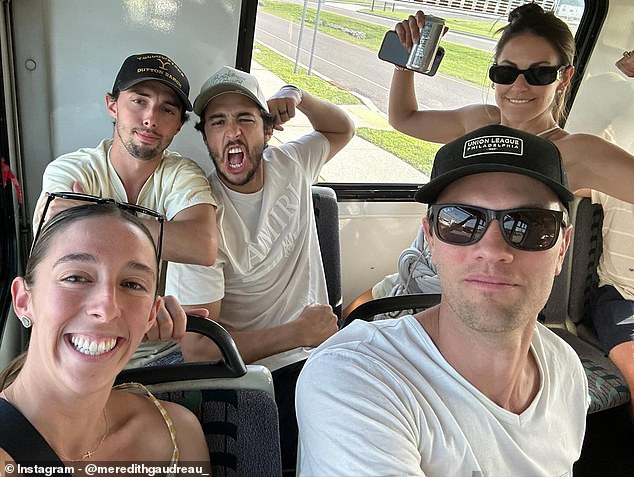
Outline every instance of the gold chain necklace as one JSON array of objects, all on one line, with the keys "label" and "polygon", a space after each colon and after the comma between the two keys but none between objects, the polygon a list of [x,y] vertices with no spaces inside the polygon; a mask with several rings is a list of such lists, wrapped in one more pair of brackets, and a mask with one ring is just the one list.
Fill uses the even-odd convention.
[{"label": "gold chain necklace", "polygon": [[71,459],[65,456],[59,452],[57,452],[58,456],[64,461],[73,462],[77,462],[87,460],[91,458],[97,451],[101,446],[105,440],[108,436],[109,432],[109,424],[107,418],[105,406],[103,410],[103,415],[105,423],[105,429],[104,433],[101,438],[97,444],[93,449],[88,451],[82,455],[79,459]]},{"label": "gold chain necklace", "polygon": [[[103,410],[103,414],[105,425],[105,431],[101,438],[97,444],[93,449],[86,452],[78,459],[71,459],[63,455],[59,452],[56,452],[60,458],[64,461],[71,462],[77,462],[86,460],[91,458],[97,451],[101,446],[109,434],[109,424],[107,418],[105,406]],[[17,409],[8,395],[8,389],[5,389],[3,394],[6,401],[13,405]]]}]

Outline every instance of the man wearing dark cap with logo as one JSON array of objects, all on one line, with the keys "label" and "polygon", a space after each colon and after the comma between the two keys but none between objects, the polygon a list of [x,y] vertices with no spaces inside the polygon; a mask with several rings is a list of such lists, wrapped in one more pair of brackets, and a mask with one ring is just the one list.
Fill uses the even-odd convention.
[{"label": "man wearing dark cap with logo", "polygon": [[[337,330],[336,318],[329,305],[313,210],[311,185],[317,181],[322,166],[350,141],[353,135],[353,124],[342,109],[289,85],[282,88],[267,102],[254,75],[224,66],[203,85],[194,103],[194,111],[202,119],[195,127],[200,130],[215,167],[209,178],[217,196],[220,243],[217,264],[213,267],[179,266],[168,269],[167,290],[184,304],[205,306],[230,331],[245,361],[266,365],[273,372],[276,400],[279,408],[283,467],[288,470],[294,469],[297,431],[294,408],[295,381],[311,347],[316,346]],[[267,145],[274,131],[295,115],[296,109],[305,114],[315,131],[278,147]],[[209,360],[217,352],[210,341],[195,335],[185,337],[182,344],[183,354],[187,360]]]},{"label": "man wearing dark cap with logo", "polygon": [[[132,55],[125,60],[115,80],[112,92],[105,95],[107,111],[114,120],[113,139],[105,139],[95,148],[85,148],[64,155],[51,162],[44,171],[42,191],[33,222],[37,228],[46,192],[79,192],[144,206],[165,215],[162,258],[171,261],[209,265],[214,262],[217,250],[217,235],[215,213],[215,199],[202,169],[193,161],[166,149],[187,119],[187,112],[193,109],[188,98],[190,82],[182,71],[170,58],[161,54],[148,53]],[[152,338],[182,337],[185,330],[185,316],[175,300],[169,298],[165,302],[172,320],[164,312],[159,315],[158,326],[148,335]],[[49,206],[47,219],[64,209],[86,202],[64,199],[54,199]],[[158,222],[147,220],[146,224],[154,236],[158,237]]]},{"label": "man wearing dark cap with logo", "polygon": [[398,475],[417,476],[449,476],[572,475],[572,465],[580,457],[588,400],[586,375],[574,350],[536,320],[547,300],[555,277],[560,271],[571,234],[567,208],[573,194],[569,191],[557,148],[550,142],[524,132],[497,125],[476,130],[442,147],[436,155],[430,182],[418,189],[416,200],[430,205],[423,224],[443,290],[441,304],[412,316],[372,322],[355,322],[322,344],[308,359],[297,384],[297,411],[300,430],[302,476]]}]

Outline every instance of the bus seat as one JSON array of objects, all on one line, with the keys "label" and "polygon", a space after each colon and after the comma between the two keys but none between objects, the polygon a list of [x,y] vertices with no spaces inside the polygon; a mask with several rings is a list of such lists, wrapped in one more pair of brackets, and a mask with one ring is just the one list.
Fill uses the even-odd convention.
[{"label": "bus seat", "polygon": [[329,303],[337,317],[341,317],[342,305],[342,295],[341,274],[339,228],[337,197],[333,189],[321,186],[312,186],[313,203],[318,236],[328,292]]},{"label": "bus seat", "polygon": [[577,198],[570,204],[569,217],[574,225],[572,241],[564,259],[561,272],[555,277],[552,289],[547,302],[540,314],[539,319],[543,324],[550,328],[567,328],[568,314],[568,305],[570,298],[572,258],[577,237],[576,217],[578,206],[582,201]]},{"label": "bus seat", "polygon": [[575,225],[575,252],[572,258],[571,276],[576,278],[571,281],[569,312],[570,318],[576,326],[578,336],[599,348],[601,348],[592,324],[592,319],[589,315],[592,299],[599,283],[597,269],[602,251],[602,231],[603,211],[600,204],[593,204],[589,198],[584,198],[579,204],[577,211]]},{"label": "bus seat", "polygon": [[601,350],[562,328],[552,328],[550,329],[567,342],[578,354],[585,371],[588,382],[588,389],[590,400],[588,414],[615,408],[627,404],[630,400],[630,395],[627,384],[618,369],[612,362]]},{"label": "bus seat", "polygon": [[598,204],[593,204],[589,198],[577,198],[571,205],[570,213],[574,226],[572,243],[564,261],[561,273],[555,279],[550,297],[541,314],[544,324],[550,327],[572,328],[567,322],[569,320],[574,326],[587,321],[587,314],[593,293],[598,283],[598,279],[596,271],[602,248],[601,228],[602,220],[602,207]]},{"label": "bus seat", "polygon": [[117,378],[116,384],[127,382],[139,382],[145,385],[160,399],[176,402],[188,407],[200,420],[208,444],[213,475],[217,477],[264,476],[282,476],[278,418],[271,373],[266,367],[258,365],[245,365],[231,337],[219,324],[201,317],[190,315],[188,319],[187,330],[200,333],[212,339],[221,349],[223,358],[218,363],[188,363],[128,369],[121,372]]},{"label": "bus seat", "polygon": [[590,319],[587,315],[592,296],[598,282],[596,270],[601,252],[601,236],[602,210],[600,205],[593,204],[589,198],[576,199],[571,208],[571,215],[574,219],[574,236],[561,273],[555,280],[552,293],[544,310],[545,324],[569,344],[578,354],[586,372],[591,400],[588,413],[592,413],[620,406],[630,401],[630,395],[626,382],[618,369],[600,348]]}]

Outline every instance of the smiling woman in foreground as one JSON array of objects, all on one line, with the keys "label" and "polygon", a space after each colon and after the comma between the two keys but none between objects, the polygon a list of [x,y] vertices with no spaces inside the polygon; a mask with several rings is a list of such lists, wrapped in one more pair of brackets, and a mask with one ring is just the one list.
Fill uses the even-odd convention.
[{"label": "smiling woman in foreground", "polygon": [[[32,329],[28,353],[20,357],[0,375],[0,415],[5,423],[6,410],[12,408],[25,416],[24,430],[32,424],[52,451],[64,462],[87,461],[151,461],[175,465],[179,460],[208,464],[209,457],[201,427],[195,416],[184,408],[172,403],[158,401],[141,385],[125,385],[137,388],[142,395],[111,389],[115,379],[155,320],[161,301],[156,295],[158,272],[157,248],[148,230],[138,218],[123,210],[125,204],[108,203],[78,206],[60,213],[44,226],[36,238],[24,276],[16,278],[12,285],[13,307],[23,326]],[[0,462],[17,459],[6,446],[0,446]],[[0,433],[23,433],[19,427],[11,431],[4,423]],[[35,448],[27,457],[35,459]]]}]

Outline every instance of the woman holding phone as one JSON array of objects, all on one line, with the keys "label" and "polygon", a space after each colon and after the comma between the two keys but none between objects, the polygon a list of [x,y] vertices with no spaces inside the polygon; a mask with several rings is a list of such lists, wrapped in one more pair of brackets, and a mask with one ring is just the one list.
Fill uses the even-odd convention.
[{"label": "woman holding phone", "polygon": [[[398,66],[394,72],[389,96],[389,121],[394,128],[413,137],[444,144],[473,130],[491,124],[500,124],[529,132],[550,140],[556,144],[562,155],[572,190],[592,189],[605,192],[624,201],[634,202],[634,190],[631,186],[634,176],[634,157],[619,147],[597,136],[588,134],[569,134],[558,126],[565,116],[564,110],[574,69],[575,44],[573,35],[566,24],[551,12],[544,12],[538,4],[530,3],[518,7],[509,14],[509,24],[501,29],[502,33],[495,49],[493,64],[488,71],[495,91],[495,105],[477,104],[451,110],[419,110],[414,89],[414,73]],[[408,48],[419,39],[419,29],[425,20],[424,12],[418,11],[415,16],[411,16],[396,25],[395,29],[402,43]]]}]

